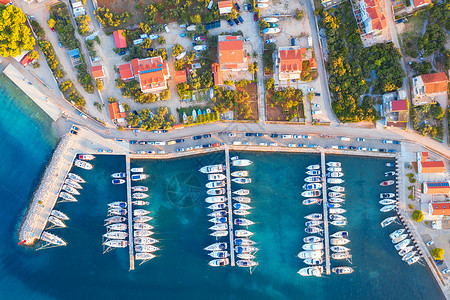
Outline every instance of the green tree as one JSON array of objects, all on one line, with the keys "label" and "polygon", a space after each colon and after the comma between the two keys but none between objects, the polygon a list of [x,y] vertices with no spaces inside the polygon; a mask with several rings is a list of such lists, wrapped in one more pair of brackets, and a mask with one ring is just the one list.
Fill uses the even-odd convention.
[{"label": "green tree", "polygon": [[179,44],[175,44],[172,49],[172,55],[175,57],[182,53],[183,51],[183,47]]},{"label": "green tree", "polygon": [[159,36],[158,38],[158,42],[160,45],[164,45],[166,42],[165,38],[163,37],[165,36]]},{"label": "green tree", "polygon": [[12,5],[7,6],[0,6],[0,56],[6,57],[11,56],[15,57],[25,50],[32,50],[36,40],[32,36],[30,28],[26,26],[26,17],[22,10]]},{"label": "green tree", "polygon": [[39,55],[37,51],[33,50],[28,53],[28,57],[32,60],[37,60],[39,57]]},{"label": "green tree", "polygon": [[435,119],[439,120],[443,119],[445,114],[445,110],[440,106],[439,106],[436,105],[431,108],[431,112],[433,115]]},{"label": "green tree", "polygon": [[433,260],[443,260],[444,254],[444,249],[440,248],[435,248],[430,251],[431,256],[435,259]]},{"label": "green tree", "polygon": [[303,19],[304,15],[303,11],[299,9],[296,10],[295,19],[299,20]]},{"label": "green tree", "polygon": [[69,80],[65,80],[67,81],[62,82],[60,86],[60,90],[63,92],[67,91],[68,89],[72,88],[73,85],[71,81]]},{"label": "green tree", "polygon": [[412,214],[412,219],[416,222],[422,222],[424,218],[423,213],[421,210],[414,210]]},{"label": "green tree", "polygon": [[49,27],[50,28],[54,28],[54,27],[56,23],[56,21],[54,19],[50,18],[47,22],[47,23]]},{"label": "green tree", "polygon": [[84,14],[79,16],[75,19],[78,25],[78,32],[81,33],[79,34],[84,36],[87,35],[89,32],[89,25],[90,19],[88,15],[84,15]]},{"label": "green tree", "polygon": [[103,82],[102,80],[98,79],[96,79],[96,84],[98,91],[102,91],[104,87]]},{"label": "green tree", "polygon": [[171,96],[169,89],[165,89],[167,90],[163,90],[160,94],[160,100],[165,101],[169,100]]}]

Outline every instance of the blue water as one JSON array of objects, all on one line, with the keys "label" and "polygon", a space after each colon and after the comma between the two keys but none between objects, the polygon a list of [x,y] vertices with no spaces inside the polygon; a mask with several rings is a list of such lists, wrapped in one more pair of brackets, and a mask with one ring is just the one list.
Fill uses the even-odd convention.
[{"label": "blue water", "polygon": [[68,242],[68,246],[37,251],[17,245],[17,231],[22,216],[56,143],[50,120],[10,82],[0,76],[0,95],[3,111],[0,121],[0,144],[3,159],[0,165],[0,198],[2,202],[0,236],[2,243],[0,250],[0,299],[110,299],[138,297],[161,299],[239,299],[377,299],[443,299],[442,295],[428,269],[418,264],[409,266],[400,260],[387,235],[396,229],[397,225],[382,229],[378,223],[388,215],[379,212],[378,193],[390,191],[377,185],[384,178],[385,160],[353,157],[328,157],[343,162],[347,191],[346,215],[350,224],[344,229],[349,231],[355,272],[346,276],[331,275],[326,278],[306,278],[295,274],[304,264],[295,256],[301,248],[304,231],[304,215],[321,210],[319,206],[303,207],[299,196],[307,165],[320,162],[320,155],[232,153],[253,160],[254,164],[248,168],[253,181],[248,187],[251,191],[253,211],[249,218],[257,223],[250,228],[261,250],[256,254],[259,265],[252,275],[239,267],[213,268],[208,266],[209,257],[202,249],[215,241],[209,236],[207,211],[204,200],[206,176],[197,171],[202,165],[223,162],[223,152],[176,160],[134,161],[132,166],[143,166],[151,177],[142,183],[149,186],[151,216],[156,238],[160,239],[158,257],[129,272],[128,250],[122,248],[102,255],[101,236],[105,231],[103,220],[106,216],[106,203],[126,199],[125,186],[112,186],[109,174],[125,169],[124,158],[120,156],[99,156],[93,161],[94,171],[76,170],[87,182],[83,187],[78,203],[60,203],[56,207],[69,215],[68,228],[53,231]]}]

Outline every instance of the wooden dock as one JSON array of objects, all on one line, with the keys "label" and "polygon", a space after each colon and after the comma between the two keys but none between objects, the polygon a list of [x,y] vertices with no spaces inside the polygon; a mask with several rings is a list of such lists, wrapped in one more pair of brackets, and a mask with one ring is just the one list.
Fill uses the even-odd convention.
[{"label": "wooden dock", "polygon": [[323,207],[324,232],[325,251],[326,273],[328,276],[331,272],[330,261],[330,252],[328,219],[327,200],[327,193],[326,170],[326,165],[325,154],[322,150],[321,153],[321,169],[322,183],[323,203],[322,201]]},{"label": "wooden dock", "polygon": [[234,241],[233,220],[232,203],[231,180],[230,163],[229,148],[225,146],[225,156],[226,170],[227,190],[227,194],[228,216],[229,231],[230,247],[230,264],[231,266],[235,266],[235,260]]},{"label": "wooden dock", "polygon": [[133,211],[132,207],[131,186],[131,174],[130,159],[129,155],[126,155],[126,170],[127,178],[126,182],[127,186],[127,197],[128,219],[128,226],[129,240],[128,244],[129,244],[130,267],[130,271],[135,269],[134,251],[133,226]]}]

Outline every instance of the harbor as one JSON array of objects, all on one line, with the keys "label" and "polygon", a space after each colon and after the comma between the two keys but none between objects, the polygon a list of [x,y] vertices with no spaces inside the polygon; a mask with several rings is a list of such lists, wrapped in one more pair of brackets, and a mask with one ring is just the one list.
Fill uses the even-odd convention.
[{"label": "harbor", "polygon": [[230,264],[231,266],[235,266],[235,258],[234,237],[233,212],[232,199],[231,180],[230,161],[229,148],[225,146],[225,151],[226,173],[226,186],[227,192],[228,214],[228,226],[230,245]]},{"label": "harbor", "polygon": [[131,191],[131,166],[129,154],[125,156],[126,164],[126,174],[127,196],[128,218],[128,227],[129,239],[128,243],[129,247],[130,271],[135,269],[134,243],[133,224],[133,207]]},{"label": "harbor", "polygon": [[330,250],[330,239],[329,235],[328,214],[328,208],[327,191],[326,168],[325,152],[321,151],[321,165],[322,187],[323,199],[322,203],[323,209],[324,231],[325,254],[325,271],[327,275],[331,274]]}]

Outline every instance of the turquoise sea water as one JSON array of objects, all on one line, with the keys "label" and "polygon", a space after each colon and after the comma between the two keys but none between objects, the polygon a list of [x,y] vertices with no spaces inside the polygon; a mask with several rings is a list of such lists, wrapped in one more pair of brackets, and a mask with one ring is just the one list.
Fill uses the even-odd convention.
[{"label": "turquoise sea water", "polygon": [[151,177],[142,183],[149,186],[151,216],[156,238],[160,239],[158,257],[129,272],[128,250],[122,248],[102,255],[101,236],[105,231],[103,220],[106,216],[106,203],[126,199],[125,186],[112,186],[110,174],[124,170],[125,164],[122,156],[99,156],[93,161],[94,171],[76,170],[86,180],[77,203],[57,203],[57,208],[72,217],[66,223],[69,228],[52,230],[68,242],[68,246],[37,251],[18,246],[16,233],[22,216],[56,143],[49,119],[8,81],[0,77],[0,97],[4,110],[0,123],[0,145],[3,157],[0,167],[0,197],[4,206],[0,213],[3,225],[0,229],[2,244],[0,248],[0,299],[110,299],[138,297],[161,299],[239,299],[443,299],[442,295],[428,269],[418,264],[409,266],[400,260],[387,235],[398,228],[397,224],[381,230],[379,222],[388,215],[379,212],[378,193],[389,190],[378,185],[384,178],[385,160],[353,157],[326,157],[343,163],[347,190],[346,215],[350,224],[344,228],[349,231],[355,272],[346,276],[333,275],[323,278],[306,278],[295,274],[304,264],[295,256],[301,249],[306,214],[321,211],[319,206],[303,207],[299,195],[305,174],[305,167],[320,160],[320,155],[288,154],[231,153],[255,162],[248,168],[253,181],[248,187],[251,191],[253,212],[248,218],[257,223],[250,228],[260,249],[256,260],[260,263],[251,276],[246,270],[237,267],[213,268],[208,266],[209,256],[202,249],[215,241],[209,234],[208,210],[204,201],[206,176],[197,171],[202,165],[223,162],[223,152],[186,158],[182,160],[152,161],[133,161],[132,166],[143,166]]}]

